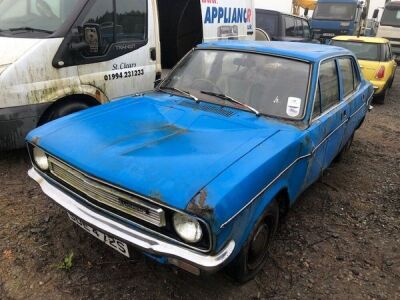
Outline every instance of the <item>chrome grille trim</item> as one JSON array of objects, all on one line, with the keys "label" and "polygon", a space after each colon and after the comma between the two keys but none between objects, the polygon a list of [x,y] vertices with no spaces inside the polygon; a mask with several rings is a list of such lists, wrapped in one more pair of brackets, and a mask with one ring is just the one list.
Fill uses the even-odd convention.
[{"label": "chrome grille trim", "polygon": [[93,179],[57,160],[49,156],[50,173],[54,176],[71,186],[78,191],[84,194],[88,197],[103,204],[122,212],[162,228],[167,224],[166,223],[165,213],[163,209],[145,202],[139,198],[119,191],[112,187],[108,186],[103,183],[98,182]]}]

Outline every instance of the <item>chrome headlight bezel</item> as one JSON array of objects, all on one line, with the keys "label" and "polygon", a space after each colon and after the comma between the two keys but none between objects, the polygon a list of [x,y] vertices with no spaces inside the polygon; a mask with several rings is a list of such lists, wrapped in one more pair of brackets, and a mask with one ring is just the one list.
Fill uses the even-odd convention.
[{"label": "chrome headlight bezel", "polygon": [[181,239],[188,243],[193,244],[200,242],[203,237],[203,230],[201,225],[197,218],[193,217],[189,215],[178,212],[175,212],[173,216],[173,226],[175,231]]}]

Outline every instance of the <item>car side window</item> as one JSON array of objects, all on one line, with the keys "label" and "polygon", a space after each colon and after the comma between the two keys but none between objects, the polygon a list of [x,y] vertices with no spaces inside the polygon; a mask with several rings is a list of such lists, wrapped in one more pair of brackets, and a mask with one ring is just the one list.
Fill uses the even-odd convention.
[{"label": "car side window", "polygon": [[340,102],[339,95],[339,83],[337,69],[335,60],[330,60],[321,64],[320,69],[320,73],[319,78],[321,94],[321,111],[323,112],[327,110],[331,107],[335,105]]},{"label": "car side window", "polygon": [[311,38],[311,34],[309,25],[307,21],[303,20],[302,21],[304,34],[304,38],[308,39]]},{"label": "car side window", "polygon": [[296,18],[296,36],[302,38],[303,38],[304,34],[303,23],[302,25],[302,20],[298,18]]},{"label": "car side window", "polygon": [[285,16],[285,32],[286,36],[296,37],[296,31],[295,22],[294,18],[289,16]]},{"label": "car side window", "polygon": [[360,77],[359,70],[355,61],[353,59],[352,63],[354,79],[354,89],[357,89],[360,83]]},{"label": "car side window", "polygon": [[321,113],[321,103],[320,90],[319,86],[320,84],[318,80],[317,87],[314,101],[313,112],[312,118],[314,119],[320,115]]},{"label": "car side window", "polygon": [[354,90],[354,79],[352,61],[350,58],[342,58],[338,60],[340,71],[342,76],[344,95],[345,97],[352,93]]}]

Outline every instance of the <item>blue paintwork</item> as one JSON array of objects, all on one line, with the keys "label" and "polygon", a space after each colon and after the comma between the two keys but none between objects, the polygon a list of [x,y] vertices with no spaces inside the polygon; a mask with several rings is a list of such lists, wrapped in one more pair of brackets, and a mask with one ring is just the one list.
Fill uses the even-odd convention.
[{"label": "blue paintwork", "polygon": [[[35,143],[54,156],[91,175],[142,195],[153,198],[179,210],[188,210],[189,203],[201,191],[205,191],[207,207],[213,212],[201,216],[209,223],[215,242],[214,251],[218,251],[232,237],[236,242],[235,254],[237,254],[257,220],[278,193],[284,191],[290,203],[294,202],[301,192],[316,180],[321,173],[331,162],[362,122],[367,112],[367,101],[373,93],[373,87],[359,75],[361,83],[355,94],[344,102],[343,87],[340,92],[341,101],[337,107],[314,122],[310,122],[320,61],[330,58],[348,56],[355,60],[352,53],[342,48],[323,45],[276,42],[269,43],[229,41],[203,44],[197,48],[205,50],[215,48],[237,51],[255,51],[259,53],[285,56],[307,61],[313,66],[305,118],[301,121],[290,123],[280,120],[256,116],[252,113],[232,108],[224,108],[233,114],[228,117],[181,104],[202,105],[185,98],[152,91],[142,96],[129,97],[54,121],[31,132],[26,139],[30,142]],[[269,188],[228,224],[223,224],[244,207],[269,184]]]},{"label": "blue paintwork", "polygon": [[[357,7],[355,15],[353,19],[349,21],[338,20],[334,20],[328,19],[330,20],[317,19],[311,18],[310,22],[310,26],[313,32],[317,34],[332,33],[336,35],[357,35],[359,29],[361,25],[361,17],[362,9],[361,7]],[[361,2],[358,0],[319,0],[318,3],[347,3],[356,5]],[[350,24],[347,26],[341,26],[341,22],[347,22]],[[315,30],[321,30],[317,32]]]}]

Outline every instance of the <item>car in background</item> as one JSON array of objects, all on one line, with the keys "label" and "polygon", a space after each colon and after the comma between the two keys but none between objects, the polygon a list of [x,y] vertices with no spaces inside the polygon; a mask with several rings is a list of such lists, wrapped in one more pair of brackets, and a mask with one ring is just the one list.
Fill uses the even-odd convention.
[{"label": "car in background", "polygon": [[397,67],[396,56],[392,54],[391,46],[389,40],[383,38],[369,37],[343,36],[340,36],[333,38],[331,44],[335,46],[343,47],[355,53],[362,70],[363,76],[373,84],[375,92],[374,91],[375,96],[374,101],[377,103],[383,104],[388,91],[391,87],[393,83]]},{"label": "car in background", "polygon": [[277,228],[279,220],[307,187],[317,180],[334,159],[349,147],[355,133],[365,118],[373,92],[372,85],[362,77],[354,54],[345,49],[331,46],[289,42],[220,41],[200,45],[186,55],[155,91],[129,97],[56,120],[32,131],[27,137],[28,147],[33,166],[28,175],[39,183],[44,193],[66,210],[71,221],[125,256],[131,257],[133,248],[139,249],[151,258],[161,263],[171,264],[198,275],[204,272],[214,272],[225,267],[236,280],[243,282],[250,280],[263,268],[267,258],[267,250]]},{"label": "car in background", "polygon": [[256,28],[260,29],[266,32],[272,41],[284,41],[307,42],[313,42],[310,26],[307,19],[301,17],[283,13],[276,11],[270,10],[256,9]]}]

